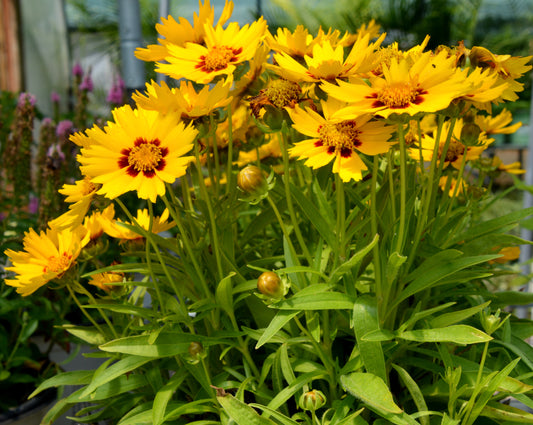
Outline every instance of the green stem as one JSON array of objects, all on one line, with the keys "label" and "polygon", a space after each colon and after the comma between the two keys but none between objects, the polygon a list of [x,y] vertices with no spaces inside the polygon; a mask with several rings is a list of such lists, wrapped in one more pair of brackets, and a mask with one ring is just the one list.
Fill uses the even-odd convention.
[{"label": "green stem", "polygon": [[[191,242],[189,238],[182,220],[179,214],[175,210],[170,203],[166,195],[165,194],[162,198],[166,206],[169,210],[170,214],[177,226],[186,252],[196,272],[199,281],[201,285],[204,292],[205,297],[208,299],[212,298],[212,295],[210,291],[204,276],[197,260],[197,257],[194,253],[192,249]],[[171,189],[169,186],[167,189]]]},{"label": "green stem", "polygon": [[220,281],[224,278],[224,274],[222,264],[220,248],[219,244],[217,228],[211,200],[207,191],[204,180],[199,159],[199,149],[197,144],[195,144],[196,166],[198,177],[198,182],[200,190],[200,193],[207,206],[210,225],[212,242],[217,267],[218,277]]},{"label": "green stem", "polygon": [[280,146],[282,154],[284,170],[284,174],[283,179],[288,211],[296,237],[304,255],[309,265],[312,265],[312,257],[307,247],[307,245],[301,233],[296,216],[292,200],[290,185],[290,168],[288,152],[288,147],[287,134],[289,130],[287,129],[286,124],[283,124],[282,132],[282,136],[280,140]]},{"label": "green stem", "polygon": [[[388,303],[388,296],[382,284],[380,251],[379,249],[380,241],[373,246],[373,257],[375,281],[375,288],[378,307],[378,317],[382,317],[381,313]],[[370,213],[371,219],[371,231],[373,236],[378,235],[377,212],[377,179],[379,167],[379,157],[374,155],[371,185],[371,198],[370,203],[371,209]]]},{"label": "green stem", "polygon": [[232,121],[232,113],[231,104],[229,104],[227,108],[228,108],[228,141],[227,154],[228,156],[227,161],[226,180],[227,178],[226,187],[226,194],[230,193],[234,190],[233,177],[232,168],[233,170],[233,144]]},{"label": "green stem", "polygon": [[86,310],[84,306],[82,306],[70,285],[66,285],[70,295],[79,309],[92,324],[102,335],[103,336],[105,336],[105,332],[103,330],[100,326],[92,317]]},{"label": "green stem", "polygon": [[266,198],[273,210],[280,225],[282,231],[288,244],[291,255],[296,263],[296,265],[300,265],[299,259],[293,244],[291,240],[290,235],[287,230],[280,213],[275,203],[274,203],[271,198],[269,194]]},{"label": "green stem", "polygon": [[345,246],[345,217],[346,213],[345,208],[345,203],[344,184],[337,172],[335,174],[335,185],[337,208],[337,215],[336,228],[337,242],[339,251],[338,258],[341,262],[344,262],[346,257]]},{"label": "green stem", "polygon": [[462,423],[465,425],[470,425],[474,422],[476,418],[471,418],[472,410],[475,404],[475,400],[482,389],[481,386],[480,388],[483,375],[484,366],[488,352],[489,342],[485,342],[481,360],[476,379],[474,390],[469,400],[463,413],[464,417]]},{"label": "green stem", "polygon": [[396,249],[396,251],[399,255],[403,251],[405,234],[406,216],[406,188],[407,184],[406,177],[406,168],[407,164],[405,140],[403,124],[398,122],[398,133],[400,152],[400,219]]}]

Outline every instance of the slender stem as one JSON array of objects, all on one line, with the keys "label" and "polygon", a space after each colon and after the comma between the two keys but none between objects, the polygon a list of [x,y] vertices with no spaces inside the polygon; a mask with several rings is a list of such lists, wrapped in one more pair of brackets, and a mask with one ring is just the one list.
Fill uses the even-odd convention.
[{"label": "slender stem", "polygon": [[[378,317],[382,317],[381,313],[385,309],[388,302],[388,296],[385,292],[382,282],[381,268],[380,249],[379,250],[380,241],[373,246],[373,260],[374,266],[375,288],[378,307]],[[377,179],[379,167],[379,157],[374,155],[371,185],[371,202],[370,200],[371,209],[370,213],[371,217],[371,231],[374,236],[378,234],[377,213]]]},{"label": "slender stem", "polygon": [[460,186],[463,184],[463,176],[466,164],[467,157],[466,152],[467,148],[465,146],[465,151],[463,155],[459,171],[457,176],[456,183],[451,199],[450,198],[449,203],[445,218],[446,222],[451,212],[457,196],[458,195]]},{"label": "slender stem", "polygon": [[[103,311],[100,307],[96,307],[96,309],[102,317],[110,329],[113,334],[114,338],[118,338],[118,335],[113,325],[106,314]],[[77,282],[76,281],[76,285],[79,291],[80,292],[87,296],[92,304],[96,305],[97,303],[96,301],[90,292],[85,289],[82,285]]]},{"label": "slender stem", "polygon": [[82,306],[70,285],[66,285],[70,295],[79,309],[98,331],[99,332],[104,336],[105,336],[105,332],[103,330],[100,326],[92,317],[86,310],[84,306]]},{"label": "slender stem", "polygon": [[288,144],[287,137],[288,129],[284,123],[282,130],[282,136],[279,142],[282,154],[284,169],[284,174],[283,179],[286,199],[287,201],[287,206],[288,210],[296,237],[304,255],[309,265],[312,264],[312,257],[307,247],[307,244],[301,233],[293,206],[290,185],[290,168],[288,152]]},{"label": "slender stem", "polygon": [[[156,282],[155,275],[153,272],[152,263],[150,253],[150,243],[146,243],[145,248],[146,258],[148,269],[155,287],[156,292],[163,314],[166,314],[166,306],[163,300],[159,286]],[[152,233],[154,215],[153,217],[153,206],[151,201],[148,202],[149,218],[149,226],[148,233]]]},{"label": "slender stem", "polygon": [[200,267],[198,263],[197,258],[192,249],[191,242],[188,236],[184,225],[179,214],[175,212],[165,194],[162,198],[178,228],[185,250],[196,272],[198,278],[201,284],[204,294],[208,298],[212,298],[212,295],[207,284],[204,276]]},{"label": "slender stem", "polygon": [[228,108],[228,133],[227,131],[228,138],[227,156],[228,155],[227,161],[226,180],[227,178],[226,187],[226,194],[228,194],[234,189],[234,184],[232,183],[233,175],[232,171],[233,167],[233,150],[232,113],[231,104],[229,104],[227,108]]},{"label": "slender stem", "polygon": [[270,204],[274,212],[279,223],[288,245],[291,252],[291,255],[294,259],[297,265],[300,265],[299,259],[293,244],[291,240],[290,235],[287,230],[282,218],[276,205],[271,198],[269,194],[266,198]]},{"label": "slender stem", "polygon": [[396,251],[401,255],[404,245],[406,218],[406,188],[407,184],[406,177],[406,167],[407,165],[406,150],[403,123],[398,123],[398,133],[400,152],[400,219]]},{"label": "slender stem", "polygon": [[220,248],[219,244],[217,228],[212,204],[204,182],[203,175],[199,159],[199,152],[198,145],[195,143],[196,167],[198,175],[198,182],[200,190],[200,193],[207,206],[210,225],[211,234],[213,249],[215,256],[216,263],[217,267],[218,276],[219,280],[223,279],[224,275],[222,264]]},{"label": "slender stem", "polygon": [[[390,149],[387,154],[388,156],[388,172],[389,184],[390,190],[389,188],[391,206],[392,218],[392,222],[396,222],[396,195],[394,181],[394,176],[393,172],[394,168],[394,150]],[[375,166],[376,157],[374,157],[374,170],[372,175],[377,174],[377,170]]]},{"label": "slender stem", "polygon": [[345,202],[344,185],[339,175],[335,172],[335,185],[337,208],[337,213],[336,230],[339,253],[338,257],[341,262],[345,261],[346,254],[345,249],[345,217],[346,213],[345,208]]}]

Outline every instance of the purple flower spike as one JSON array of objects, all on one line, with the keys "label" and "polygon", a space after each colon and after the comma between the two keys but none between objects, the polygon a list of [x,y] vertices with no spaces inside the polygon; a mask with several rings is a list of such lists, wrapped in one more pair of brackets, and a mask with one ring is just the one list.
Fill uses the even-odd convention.
[{"label": "purple flower spike", "polygon": [[36,102],[36,100],[35,96],[29,93],[24,92],[19,95],[17,106],[20,108],[23,107],[27,104],[29,103],[31,106],[35,106]]},{"label": "purple flower spike", "polygon": [[72,75],[76,77],[81,77],[83,74],[83,70],[79,62],[75,64],[72,69]]}]

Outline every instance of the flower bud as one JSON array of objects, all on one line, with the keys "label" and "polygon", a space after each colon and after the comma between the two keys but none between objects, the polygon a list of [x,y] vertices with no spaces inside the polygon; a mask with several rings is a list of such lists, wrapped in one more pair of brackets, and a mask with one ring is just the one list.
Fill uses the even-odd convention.
[{"label": "flower bud", "polygon": [[239,172],[237,178],[237,183],[238,187],[246,196],[242,199],[256,204],[258,202],[268,195],[269,183],[263,171],[258,167],[254,165],[248,165]]},{"label": "flower bud", "polygon": [[284,285],[281,279],[275,272],[270,271],[268,272],[263,272],[259,277],[257,281],[257,287],[259,291],[262,294],[272,298],[280,298],[285,295]]},{"label": "flower bud", "polygon": [[322,407],[326,402],[326,397],[321,391],[317,390],[311,390],[301,395],[299,402],[300,407],[304,410],[315,411]]},{"label": "flower bud", "polygon": [[188,351],[191,357],[195,358],[195,359],[202,355],[204,351],[203,345],[199,342],[198,342],[192,341],[194,342],[191,342],[188,348]]},{"label": "flower bud", "polygon": [[473,123],[465,123],[461,130],[461,142],[466,146],[475,146],[479,144],[479,137],[481,133],[481,129],[477,124]]}]

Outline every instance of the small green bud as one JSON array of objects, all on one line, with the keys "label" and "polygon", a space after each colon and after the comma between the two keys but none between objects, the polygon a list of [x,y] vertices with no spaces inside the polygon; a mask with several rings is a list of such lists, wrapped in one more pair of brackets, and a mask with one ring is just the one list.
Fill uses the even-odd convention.
[{"label": "small green bud", "polygon": [[508,314],[503,320],[500,316],[500,308],[493,314],[488,314],[491,313],[487,310],[483,310],[481,313],[481,324],[483,328],[488,335],[492,335],[495,331],[501,327],[510,316]]},{"label": "small green bud", "polygon": [[188,351],[191,357],[195,359],[199,357],[204,353],[204,349],[202,344],[199,342],[192,341],[194,342],[191,342],[188,348]]},{"label": "small green bud", "polygon": [[311,390],[301,395],[299,402],[300,407],[304,410],[315,411],[325,405],[326,401],[326,397],[321,391],[317,390]]},{"label": "small green bud", "polygon": [[465,123],[461,130],[461,134],[460,138],[462,143],[466,146],[475,146],[479,144],[479,137],[481,133],[481,129],[477,124],[473,123]]}]

